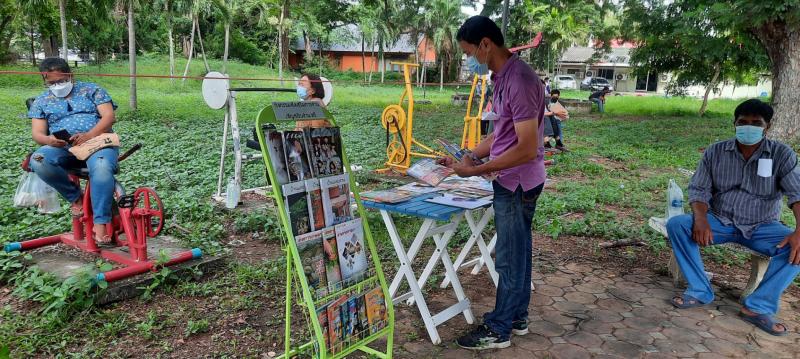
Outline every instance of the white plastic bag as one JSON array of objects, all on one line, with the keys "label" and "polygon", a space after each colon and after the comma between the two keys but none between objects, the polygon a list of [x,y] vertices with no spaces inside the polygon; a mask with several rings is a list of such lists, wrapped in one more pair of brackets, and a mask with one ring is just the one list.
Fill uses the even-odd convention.
[{"label": "white plastic bag", "polygon": [[36,206],[40,213],[56,213],[62,208],[59,200],[59,196],[56,190],[43,181],[33,172],[25,172],[21,177],[14,198],[14,205],[18,207],[32,207]]},{"label": "white plastic bag", "polygon": [[673,179],[670,179],[667,193],[667,197],[666,218],[668,220],[673,217],[684,214],[683,205],[684,198],[683,193],[681,189]]}]

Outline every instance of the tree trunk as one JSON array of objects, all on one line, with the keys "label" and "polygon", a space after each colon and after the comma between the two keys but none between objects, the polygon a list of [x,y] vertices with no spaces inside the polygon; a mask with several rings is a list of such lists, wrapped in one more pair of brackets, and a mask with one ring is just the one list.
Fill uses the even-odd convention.
[{"label": "tree trunk", "polygon": [[797,142],[800,129],[800,119],[797,115],[800,111],[800,94],[797,90],[800,86],[800,26],[787,24],[776,20],[764,24],[760,27],[752,30],[766,50],[772,64],[772,81],[773,85],[772,98],[772,105],[775,111],[768,133],[771,138],[788,142]]},{"label": "tree trunk", "polygon": [[203,58],[206,73],[210,72],[210,69],[204,49],[204,47],[201,32],[199,26],[199,19],[195,19],[195,24],[197,31],[198,41],[200,46],[202,58]]},{"label": "tree trunk", "polygon": [[367,79],[368,84],[371,84],[372,77],[374,69],[375,59],[375,36],[373,33],[373,38],[370,39],[370,48],[371,52],[370,61],[370,66],[368,80]]},{"label": "tree trunk", "polygon": [[45,57],[58,57],[58,51],[56,42],[53,36],[42,36],[42,46]]},{"label": "tree trunk", "polygon": [[30,47],[31,53],[31,58],[33,67],[36,67],[37,64],[36,57],[34,31],[34,24],[32,19],[31,18],[30,25],[30,33],[29,33],[31,45]]},{"label": "tree trunk", "polygon": [[223,74],[227,74],[227,65],[229,53],[230,26],[230,22],[229,21],[225,23],[224,28],[225,33],[224,38],[224,50],[223,57],[222,72]]},{"label": "tree trunk", "polygon": [[134,10],[134,1],[128,1],[128,40],[129,60],[130,76],[130,105],[131,109],[136,110],[137,108],[137,100],[136,75],[136,42],[135,33]]},{"label": "tree trunk", "polygon": [[502,24],[502,26],[501,31],[505,38],[507,32],[509,20],[509,0],[503,0]]},{"label": "tree trunk", "polygon": [[367,79],[366,76],[366,67],[365,48],[365,44],[364,35],[362,31],[361,36],[361,49],[362,69],[362,74],[364,77],[364,81],[365,83]]},{"label": "tree trunk", "polygon": [[62,52],[61,56],[64,60],[68,60],[68,54],[67,35],[66,10],[66,0],[59,0],[60,25],[62,44]]},{"label": "tree trunk", "polygon": [[421,68],[420,85],[424,84],[426,81],[426,70],[427,66],[425,64],[426,59],[427,61],[428,44],[429,46],[427,35],[424,40],[424,45],[421,64]]},{"label": "tree trunk", "polygon": [[445,59],[443,56],[440,60],[440,92],[443,91],[444,75],[444,69]]},{"label": "tree trunk", "polygon": [[379,33],[378,45],[379,47],[379,62],[381,77],[381,83],[384,83],[385,77],[385,73],[384,52],[384,41],[383,34]]},{"label": "tree trunk", "polygon": [[721,66],[719,63],[714,66],[714,74],[709,84],[706,88],[703,99],[703,102],[699,111],[699,116],[703,116],[707,108],[709,94],[714,87],[716,87],[721,70]]},{"label": "tree trunk", "polygon": [[[414,55],[416,60],[419,65],[419,66],[415,72],[416,81],[417,83],[417,87],[421,86],[420,85],[420,73],[419,69],[423,66],[423,59],[420,58],[419,49],[418,50],[420,43],[417,41],[415,41],[417,44],[414,49]],[[419,35],[418,34],[414,34],[414,39],[419,39]]]},{"label": "tree trunk", "polygon": [[304,46],[305,50],[304,52],[305,62],[310,64],[313,59],[313,52],[311,44],[311,40],[309,35],[307,31],[303,31],[304,42]]},{"label": "tree trunk", "polygon": [[[174,43],[173,28],[171,18],[171,14],[168,14],[167,17],[168,36],[169,46],[169,58],[170,72],[170,76],[175,76],[175,64]],[[169,80],[174,84],[175,80],[173,77]]]},{"label": "tree trunk", "polygon": [[281,6],[281,11],[278,24],[278,45],[279,49],[278,53],[279,61],[278,67],[279,77],[281,85],[285,84],[283,83],[284,52],[284,46],[285,48],[284,37],[285,39],[283,24],[287,6],[284,1]]},{"label": "tree trunk", "polygon": [[284,67],[288,67],[289,45],[289,39],[288,34],[285,23],[287,19],[289,19],[290,14],[290,10],[289,1],[287,0],[283,2],[279,25],[280,33],[280,40],[281,46],[280,57],[280,61],[282,65],[279,71],[279,77],[281,81],[281,85],[284,85],[283,78],[283,71]]},{"label": "tree trunk", "polygon": [[195,26],[194,22],[197,20],[192,15],[192,21],[193,21],[190,38],[189,42],[189,46],[188,57],[185,69],[183,75],[182,84],[185,83],[188,73],[193,55],[194,51],[193,47],[194,45],[194,40]]}]

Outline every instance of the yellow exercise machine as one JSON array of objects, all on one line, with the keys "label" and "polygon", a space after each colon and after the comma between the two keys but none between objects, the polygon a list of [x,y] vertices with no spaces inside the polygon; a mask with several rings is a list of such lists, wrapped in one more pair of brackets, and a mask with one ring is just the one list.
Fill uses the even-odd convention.
[{"label": "yellow exercise machine", "polygon": [[[382,173],[394,171],[404,174],[410,166],[412,157],[438,158],[444,155],[421,143],[413,138],[413,115],[414,103],[412,85],[410,75],[410,68],[420,66],[414,63],[407,63],[391,62],[392,65],[402,65],[405,83],[405,89],[401,96],[399,103],[387,106],[384,110],[381,117],[381,125],[386,131],[386,149],[387,157],[386,168],[380,169],[376,172]],[[415,144],[425,152],[415,152],[411,149]],[[407,99],[408,109],[407,114],[402,104]]]},{"label": "yellow exercise machine", "polygon": [[[466,114],[464,118],[464,127],[461,144],[461,148],[465,148],[471,150],[475,148],[481,141],[481,120],[485,104],[485,100],[487,89],[487,75],[478,75],[476,74],[473,79],[471,88],[467,104]],[[476,87],[480,83],[480,97],[477,114],[473,116],[472,114],[472,110],[475,97]]]}]

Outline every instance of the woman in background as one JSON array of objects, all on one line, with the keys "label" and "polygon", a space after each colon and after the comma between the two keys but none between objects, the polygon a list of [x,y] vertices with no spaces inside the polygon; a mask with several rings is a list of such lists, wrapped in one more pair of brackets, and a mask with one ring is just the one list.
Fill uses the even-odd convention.
[{"label": "woman in background", "polygon": [[[322,108],[327,108],[322,99],[325,97],[325,91],[320,77],[316,75],[305,73],[300,79],[297,86],[297,94],[300,100],[317,102]],[[330,122],[326,120],[311,120],[307,121],[297,121],[297,128],[320,127],[330,127]]]}]

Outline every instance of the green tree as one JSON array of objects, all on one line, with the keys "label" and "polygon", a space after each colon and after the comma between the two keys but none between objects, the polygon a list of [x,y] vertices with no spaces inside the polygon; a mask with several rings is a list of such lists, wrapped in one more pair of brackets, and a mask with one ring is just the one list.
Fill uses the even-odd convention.
[{"label": "green tree", "polygon": [[442,92],[445,75],[445,64],[448,64],[454,60],[459,52],[456,38],[456,34],[464,19],[464,16],[460,8],[461,2],[457,0],[433,0],[429,2],[424,11],[427,27],[432,30],[432,36],[440,67],[439,71],[440,79],[440,90]]},{"label": "green tree", "polygon": [[631,62],[637,65],[637,75],[644,75],[650,71],[663,73],[670,72],[675,75],[673,82],[679,87],[690,85],[704,85],[706,89],[699,114],[705,114],[709,93],[723,81],[736,79],[741,74],[750,72],[754,69],[764,68],[767,60],[763,52],[750,34],[721,26],[703,4],[687,2],[677,2],[655,1],[647,3],[630,0],[625,3],[623,22],[627,38],[636,42],[639,46],[632,51]]}]

